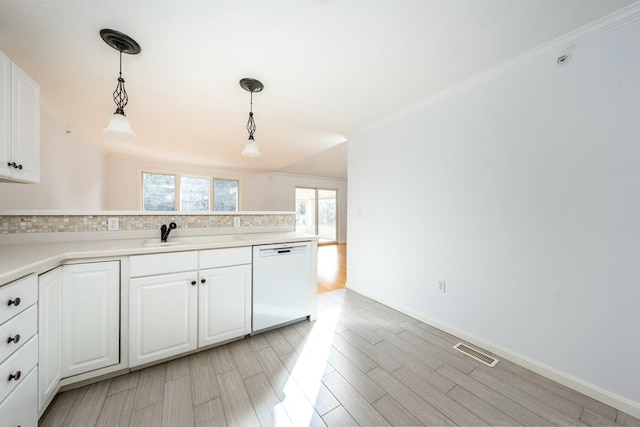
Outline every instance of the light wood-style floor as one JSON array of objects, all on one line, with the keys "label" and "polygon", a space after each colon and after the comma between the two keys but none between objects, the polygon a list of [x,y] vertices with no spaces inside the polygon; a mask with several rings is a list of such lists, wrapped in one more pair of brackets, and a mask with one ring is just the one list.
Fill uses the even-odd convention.
[{"label": "light wood-style floor", "polygon": [[286,327],[81,388],[59,394],[41,420],[40,426],[297,426],[318,425],[337,426],[360,425],[640,425],[640,420],[504,360],[492,369],[452,349],[456,338],[347,289],[341,289],[318,296],[319,319],[314,322],[303,321]]},{"label": "light wood-style floor", "polygon": [[338,289],[344,288],[346,283],[346,264],[347,260],[346,249],[346,244],[331,244],[329,245],[320,245],[318,248],[318,285],[317,290],[318,294]]}]

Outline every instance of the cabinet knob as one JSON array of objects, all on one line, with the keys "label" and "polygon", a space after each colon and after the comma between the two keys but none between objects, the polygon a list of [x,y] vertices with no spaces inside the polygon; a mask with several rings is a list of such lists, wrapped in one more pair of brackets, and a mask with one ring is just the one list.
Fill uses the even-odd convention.
[{"label": "cabinet knob", "polygon": [[191,285],[196,285],[197,282],[194,280],[192,282],[191,280]]},{"label": "cabinet knob", "polygon": [[18,334],[14,335],[16,336],[10,337],[8,338],[7,343],[11,343],[12,342],[16,344],[20,341],[20,335]]},{"label": "cabinet knob", "polygon": [[15,374],[10,374],[8,381],[14,380],[17,381],[20,379],[21,375],[21,371],[17,370]]},{"label": "cabinet knob", "polygon": [[206,283],[206,279],[204,278],[200,280],[202,281],[201,282],[202,284]]},{"label": "cabinet knob", "polygon": [[14,305],[16,306],[20,305],[21,299],[18,297],[12,300],[10,299],[8,302],[8,306]]},{"label": "cabinet knob", "polygon": [[23,168],[24,167],[20,164],[18,164],[17,169],[22,170]]}]

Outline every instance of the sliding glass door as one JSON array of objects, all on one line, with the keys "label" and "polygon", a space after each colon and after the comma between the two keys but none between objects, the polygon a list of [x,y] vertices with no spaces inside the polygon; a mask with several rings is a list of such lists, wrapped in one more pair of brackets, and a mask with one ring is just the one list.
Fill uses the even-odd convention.
[{"label": "sliding glass door", "polygon": [[337,190],[297,187],[295,191],[296,227],[296,231],[318,235],[319,237],[319,243],[337,243],[337,225],[338,221],[337,214]]}]

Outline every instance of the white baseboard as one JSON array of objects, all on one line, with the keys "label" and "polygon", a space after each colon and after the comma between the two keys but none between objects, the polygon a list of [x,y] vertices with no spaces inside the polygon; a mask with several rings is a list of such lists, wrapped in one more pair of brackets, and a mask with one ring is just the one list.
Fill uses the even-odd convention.
[{"label": "white baseboard", "polygon": [[523,367],[554,381],[595,399],[636,418],[640,418],[640,404],[613,393],[580,379],[553,368],[506,348],[450,325],[429,317],[410,309],[346,285],[347,288],[427,324],[457,337]]}]

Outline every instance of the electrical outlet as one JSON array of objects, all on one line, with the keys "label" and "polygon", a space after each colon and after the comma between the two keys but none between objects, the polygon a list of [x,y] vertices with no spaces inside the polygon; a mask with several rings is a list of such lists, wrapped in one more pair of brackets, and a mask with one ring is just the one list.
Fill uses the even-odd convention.
[{"label": "electrical outlet", "polygon": [[116,218],[108,218],[108,222],[107,225],[108,231],[118,231],[119,229],[119,218],[115,217]]},{"label": "electrical outlet", "polygon": [[443,293],[445,293],[446,287],[446,282],[444,281],[439,281],[439,290]]},{"label": "electrical outlet", "polygon": [[235,216],[237,217],[234,217],[234,227],[240,227],[241,225],[241,218],[239,216]]}]

